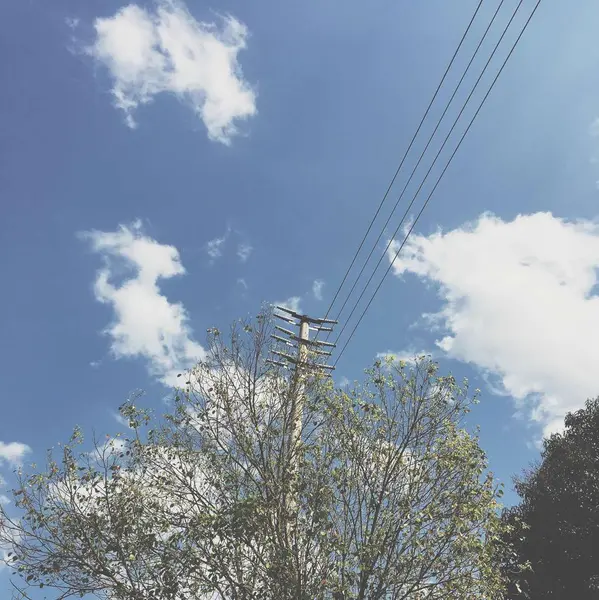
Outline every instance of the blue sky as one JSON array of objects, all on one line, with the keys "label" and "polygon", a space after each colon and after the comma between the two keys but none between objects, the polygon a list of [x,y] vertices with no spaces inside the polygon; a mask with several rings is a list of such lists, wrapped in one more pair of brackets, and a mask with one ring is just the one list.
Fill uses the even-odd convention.
[{"label": "blue sky", "polygon": [[[258,311],[262,303],[296,298],[304,312],[323,315],[477,3],[380,1],[375,8],[360,2],[141,2],[129,5],[113,0],[9,0],[0,6],[0,134],[0,258],[4,283],[2,295],[0,470],[8,488],[15,463],[42,459],[46,449],[67,437],[75,424],[103,435],[119,429],[113,413],[133,389],[144,388],[148,405],[161,409],[170,374],[200,354],[206,329]],[[472,415],[495,474],[506,483],[538,454],[533,442],[544,432],[558,430],[564,414],[599,392],[599,301],[594,295],[599,258],[598,200],[599,156],[599,45],[595,39],[599,6],[591,0],[579,0],[574,11],[567,3],[544,2],[448,171],[408,244],[338,365],[337,378],[357,378],[378,353],[432,352],[442,367],[482,389],[482,403]],[[465,50],[471,51],[498,3],[485,0]],[[412,156],[392,195],[393,203],[415,160]],[[464,57],[448,80],[455,86]],[[500,25],[517,2],[506,2]],[[443,90],[433,117],[451,93]]]}]

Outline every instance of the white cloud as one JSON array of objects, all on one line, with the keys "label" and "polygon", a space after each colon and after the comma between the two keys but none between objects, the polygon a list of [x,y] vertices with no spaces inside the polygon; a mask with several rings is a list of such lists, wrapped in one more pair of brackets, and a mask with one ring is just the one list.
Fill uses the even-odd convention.
[{"label": "white cloud", "polygon": [[245,48],[248,35],[247,27],[231,16],[223,18],[221,28],[213,23],[197,22],[180,0],[158,0],[153,11],[131,3],[108,18],[97,18],[94,24],[96,37],[87,52],[108,69],[114,81],[112,91],[115,105],[124,112],[129,126],[135,127],[134,112],[141,105],[151,102],[154,96],[163,92],[172,94],[187,105],[201,118],[207,129],[209,138],[227,144],[237,132],[236,122],[256,114],[255,93],[243,77],[238,61],[238,53]]},{"label": "white cloud", "polygon": [[237,251],[237,255],[241,261],[241,262],[245,263],[248,259],[250,255],[253,250],[253,248],[250,244],[246,243],[242,243],[238,245]]},{"label": "white cloud", "polygon": [[[566,412],[582,407],[586,399],[599,394],[599,298],[593,295],[599,267],[599,224],[587,221],[569,222],[547,213],[535,213],[506,222],[490,214],[483,215],[475,222],[446,233],[411,237],[394,265],[396,275],[412,273],[427,281],[438,284],[443,306],[434,318],[448,333],[436,343],[450,357],[471,363],[496,376],[507,393],[514,397],[520,410],[527,410],[533,420],[543,425],[545,434],[561,429]],[[395,242],[389,253],[390,261],[398,248]]]},{"label": "white cloud", "polygon": [[31,453],[31,448],[25,444],[18,442],[5,443],[0,440],[0,465],[7,463],[11,466],[17,466],[21,464],[26,454]]},{"label": "white cloud", "polygon": [[[105,265],[97,274],[94,289],[96,300],[111,305],[114,311],[114,322],[104,331],[112,339],[111,350],[115,358],[140,357],[147,361],[149,372],[167,386],[175,385],[177,373],[191,367],[204,356],[204,349],[193,339],[186,310],[180,303],[171,303],[161,292],[157,281],[184,274],[185,270],[180,261],[179,253],[175,247],[159,243],[143,234],[139,220],[129,227],[121,226],[114,232],[93,231],[82,234],[83,238],[89,240],[94,250],[104,258]],[[130,275],[121,284],[113,283],[113,279],[124,274]]]},{"label": "white cloud", "polygon": [[244,290],[247,290],[249,286],[244,278],[238,278],[237,281],[238,284],[242,286]]},{"label": "white cloud", "polygon": [[315,298],[315,299],[320,301],[323,299],[322,292],[325,282],[322,280],[316,280],[313,282],[312,291]]}]

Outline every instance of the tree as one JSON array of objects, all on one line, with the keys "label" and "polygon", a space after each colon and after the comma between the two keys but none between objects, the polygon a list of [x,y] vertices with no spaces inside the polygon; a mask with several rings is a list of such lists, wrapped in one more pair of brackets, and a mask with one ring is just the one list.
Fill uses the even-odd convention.
[{"label": "tree", "polygon": [[515,481],[515,488],[521,499],[519,505],[505,512],[504,521],[511,526],[504,535],[504,540],[514,546],[512,560],[519,564],[529,563],[529,568],[522,570],[514,567],[511,561],[506,562],[504,568],[510,580],[510,598],[549,599],[575,598],[582,600],[599,598],[599,399],[587,401],[585,408],[566,415],[564,433],[554,434],[544,441],[540,462]]},{"label": "tree", "polygon": [[494,483],[477,438],[466,431],[462,419],[476,400],[451,377],[438,376],[436,365],[423,357],[411,366],[401,362],[379,361],[366,372],[365,382],[348,391],[334,388],[331,379],[308,373],[304,377],[302,435],[296,444],[290,432],[296,380],[266,361],[270,351],[271,319],[263,314],[255,322],[235,325],[226,344],[217,330],[210,331],[207,358],[185,376],[172,410],[160,420],[138,407],[136,399],[122,405],[121,413],[131,424],[133,435],[113,438],[86,454],[78,447],[83,435],[77,431],[58,457],[50,453],[46,468],[20,474],[14,500],[22,514],[10,517],[2,506],[0,542],[12,545],[11,566],[24,584],[56,590],[59,599],[88,594],[119,600],[187,600],[204,598],[234,600],[308,600],[500,599],[503,579],[499,570],[500,539],[503,529],[496,500],[502,492]]}]

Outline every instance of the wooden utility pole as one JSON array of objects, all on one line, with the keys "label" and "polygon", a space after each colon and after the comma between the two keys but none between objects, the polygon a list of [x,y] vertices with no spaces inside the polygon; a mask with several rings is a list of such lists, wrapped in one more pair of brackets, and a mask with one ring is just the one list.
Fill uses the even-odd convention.
[{"label": "wooden utility pole", "polygon": [[[333,331],[331,326],[337,322],[325,319],[316,319],[276,305],[274,316],[294,328],[290,329],[275,325],[278,334],[272,336],[280,349],[271,349],[272,354],[277,358],[267,359],[273,364],[292,371],[289,389],[289,407],[285,419],[286,423],[282,447],[282,457],[283,468],[280,474],[282,483],[281,511],[279,525],[281,538],[289,552],[290,579],[288,580],[290,597],[302,598],[302,577],[301,570],[296,570],[297,564],[293,557],[298,542],[299,478],[302,459],[302,436],[306,386],[306,379],[309,374],[333,370],[334,366],[326,365],[319,361],[319,357],[329,357],[335,344],[324,341],[310,340],[309,331]],[[284,351],[289,349],[293,352]]]},{"label": "wooden utility pole", "polygon": [[[315,318],[300,314],[287,308],[277,306],[274,308],[285,314],[274,313],[275,317],[299,329],[299,336],[293,331],[277,325],[274,328],[285,336],[273,335],[273,339],[295,350],[294,355],[273,348],[272,352],[279,360],[270,359],[269,362],[285,368],[289,368],[293,370],[290,392],[289,430],[287,448],[291,483],[297,477],[301,456],[300,447],[302,434],[306,376],[310,373],[335,370],[333,366],[326,365],[318,361],[319,357],[329,357],[332,351],[321,348],[332,348],[336,345],[329,342],[310,339],[309,335],[310,331],[332,331],[332,327],[326,325],[335,325],[337,321]],[[288,500],[289,514],[295,514],[297,510],[297,494],[291,494]]]}]

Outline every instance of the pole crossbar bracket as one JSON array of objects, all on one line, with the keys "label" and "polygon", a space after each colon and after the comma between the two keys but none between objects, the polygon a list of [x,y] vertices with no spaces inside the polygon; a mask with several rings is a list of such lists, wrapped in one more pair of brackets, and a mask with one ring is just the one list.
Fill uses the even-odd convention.
[{"label": "pole crossbar bracket", "polygon": [[288,369],[288,364],[281,361],[279,361],[272,359],[266,359],[266,362],[270,364],[272,364],[278,366],[282,368]]},{"label": "pole crossbar bracket", "polygon": [[275,329],[282,332],[291,337],[296,337],[294,332],[290,330],[277,325],[275,325]]},{"label": "pole crossbar bracket", "polygon": [[332,332],[334,328],[330,327],[324,327],[320,326],[322,327],[310,327],[310,330],[317,331],[328,332]]},{"label": "pole crossbar bracket", "polygon": [[274,313],[274,316],[282,320],[283,321],[295,326],[297,326],[297,323],[291,319],[285,316]]},{"label": "pole crossbar bracket", "polygon": [[326,356],[331,356],[331,352],[329,351],[325,351],[316,349],[312,349],[309,351],[317,355]]},{"label": "pole crossbar bracket", "polygon": [[339,321],[329,319],[319,318],[314,318],[307,315],[304,315],[290,309],[276,305],[275,308],[288,314],[292,316],[292,317],[301,321],[308,322],[316,324],[337,324]]},{"label": "pole crossbar bracket", "polygon": [[280,336],[273,334],[271,337],[276,340],[289,346],[294,347],[296,346],[289,340],[291,339],[284,338]]},{"label": "pole crossbar bracket", "polygon": [[[304,339],[296,335],[292,332],[278,326],[274,326],[277,330],[285,332],[289,337],[289,339],[300,343],[304,343],[310,346],[320,346],[332,348],[336,347],[335,343],[318,340]],[[281,340],[280,336],[273,335],[272,338]]]}]

